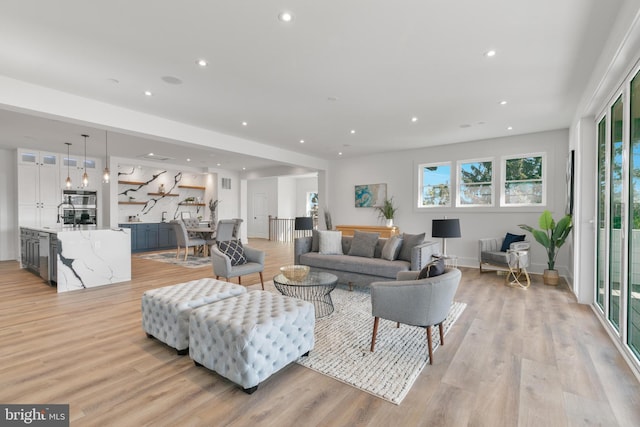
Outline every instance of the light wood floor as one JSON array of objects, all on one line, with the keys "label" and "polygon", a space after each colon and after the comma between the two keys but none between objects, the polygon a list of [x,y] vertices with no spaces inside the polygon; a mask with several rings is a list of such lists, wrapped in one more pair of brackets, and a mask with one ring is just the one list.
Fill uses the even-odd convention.
[{"label": "light wood floor", "polygon": [[[293,364],[271,377],[249,396],[225,379],[194,365],[187,356],[177,356],[173,350],[145,336],[141,328],[140,297],[145,290],[212,275],[211,268],[189,269],[133,257],[133,281],[95,289],[59,294],[13,262],[0,262],[0,403],[70,403],[72,426],[219,426],[292,425],[357,426],[560,426],[571,425],[640,426],[640,385],[625,364],[589,307],[577,304],[566,287],[545,287],[538,276],[528,291],[505,287],[501,277],[491,273],[480,274],[477,269],[463,268],[463,279],[455,299],[469,304],[449,334],[447,342],[434,353],[434,364],[426,367],[401,405],[396,406],[298,365]],[[253,239],[250,245],[268,250],[265,280],[275,275],[279,266],[292,263],[292,245]],[[258,283],[258,275],[244,277],[247,284]]]}]

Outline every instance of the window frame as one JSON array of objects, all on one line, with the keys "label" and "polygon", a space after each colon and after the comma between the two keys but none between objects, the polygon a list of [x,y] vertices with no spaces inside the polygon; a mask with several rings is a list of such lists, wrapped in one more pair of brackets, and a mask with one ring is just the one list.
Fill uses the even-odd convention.
[{"label": "window frame", "polygon": [[[547,205],[547,183],[548,179],[547,164],[547,157],[546,152],[533,152],[535,153],[530,153],[506,155],[501,157],[500,202],[500,207],[516,208],[521,207],[543,207]],[[541,157],[541,179],[540,179],[542,188],[541,201],[540,203],[506,203],[506,187],[510,182],[506,180],[507,160],[530,158],[532,157]]]},{"label": "window frame", "polygon": [[[479,158],[458,160],[456,166],[456,207],[465,208],[486,208],[495,207],[495,157],[489,157],[487,158]],[[463,204],[461,201],[461,193],[462,195],[461,187],[466,184],[463,182],[461,174],[463,165],[475,163],[485,163],[490,161],[491,165],[491,181],[489,182],[491,191],[490,203],[486,204]]]},{"label": "window frame", "polygon": [[[454,177],[452,173],[453,171],[453,161],[444,161],[440,162],[419,163],[418,168],[418,182],[417,209],[451,208],[453,207],[452,200],[452,190],[455,190]],[[441,205],[427,205],[423,204],[424,184],[424,169],[427,167],[434,167],[449,166],[449,199],[447,204]]]}]

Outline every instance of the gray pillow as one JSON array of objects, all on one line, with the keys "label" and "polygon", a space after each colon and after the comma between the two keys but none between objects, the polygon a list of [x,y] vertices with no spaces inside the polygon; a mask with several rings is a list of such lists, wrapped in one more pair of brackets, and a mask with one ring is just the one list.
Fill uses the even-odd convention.
[{"label": "gray pillow", "polygon": [[342,231],[319,231],[319,253],[329,255],[342,255]]},{"label": "gray pillow", "polygon": [[349,250],[348,255],[353,256],[372,258],[374,255],[376,244],[378,240],[379,233],[375,233],[363,232],[355,230],[353,239]]},{"label": "gray pillow", "polygon": [[406,261],[411,262],[411,257],[412,251],[415,246],[419,245],[424,242],[425,233],[414,235],[403,233],[403,243],[401,247],[400,252],[397,258],[398,259]]},{"label": "gray pillow", "polygon": [[387,240],[382,250],[381,258],[391,261],[395,260],[398,256],[403,242],[402,236],[398,235],[395,235]]},{"label": "gray pillow", "polygon": [[311,252],[319,252],[319,234],[318,230],[314,230],[316,229],[312,230],[312,243]]}]

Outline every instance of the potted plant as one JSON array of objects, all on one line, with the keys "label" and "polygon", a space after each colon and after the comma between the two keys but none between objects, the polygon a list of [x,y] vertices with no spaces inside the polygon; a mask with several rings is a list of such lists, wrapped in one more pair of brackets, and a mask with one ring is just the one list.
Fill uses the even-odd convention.
[{"label": "potted plant", "polygon": [[379,218],[386,219],[386,223],[387,227],[392,227],[393,223],[394,215],[398,208],[393,206],[393,196],[389,199],[385,199],[382,206],[377,206],[376,209],[378,213]]},{"label": "potted plant", "polygon": [[540,215],[539,224],[540,229],[535,229],[527,225],[521,224],[518,226],[527,231],[531,232],[536,241],[543,245],[546,250],[548,258],[548,269],[544,270],[543,280],[546,285],[557,285],[559,278],[558,272],[555,268],[555,263],[558,251],[565,241],[572,228],[572,216],[566,215],[556,223],[554,220],[550,211],[546,210]]}]

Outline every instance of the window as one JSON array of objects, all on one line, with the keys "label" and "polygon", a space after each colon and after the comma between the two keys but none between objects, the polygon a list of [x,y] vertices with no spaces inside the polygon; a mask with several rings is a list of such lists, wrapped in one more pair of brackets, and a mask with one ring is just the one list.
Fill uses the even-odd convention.
[{"label": "window", "polygon": [[503,185],[501,191],[501,205],[506,206],[540,206],[546,204],[545,163],[545,154],[531,154],[508,157],[503,157],[502,167]]},{"label": "window", "polygon": [[458,189],[456,199],[456,205],[461,207],[484,206],[494,206],[493,177],[493,163],[492,159],[482,159],[480,160],[474,160],[458,162]]},{"label": "window", "polygon": [[451,207],[451,201],[450,187],[451,177],[451,162],[443,163],[425,164],[419,165],[419,194],[418,207]]}]

